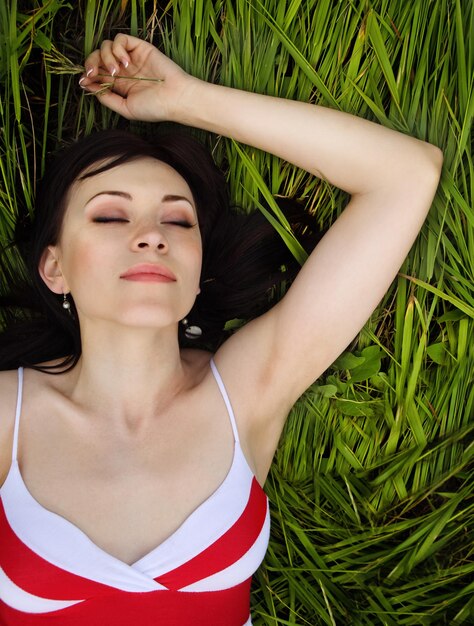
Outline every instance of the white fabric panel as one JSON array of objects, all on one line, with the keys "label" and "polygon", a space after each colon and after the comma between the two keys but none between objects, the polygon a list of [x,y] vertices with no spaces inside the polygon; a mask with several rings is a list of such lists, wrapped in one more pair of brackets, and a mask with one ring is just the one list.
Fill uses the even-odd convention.
[{"label": "white fabric panel", "polygon": [[9,525],[21,541],[35,553],[50,563],[73,574],[126,591],[141,592],[165,588],[101,549],[89,539],[87,535],[66,519],[44,508],[33,498],[22,479],[16,460],[12,465],[4,485],[0,488],[0,493]]},{"label": "white fabric panel", "polygon": [[152,578],[156,578],[187,562],[218,540],[225,532],[231,528],[244,511],[249,498],[253,475],[237,442],[234,449],[234,459],[230,470],[225,479],[213,494],[198,507],[173,534],[159,546],[133,565],[134,568]]},{"label": "white fabric panel", "polygon": [[9,524],[20,540],[37,554],[49,562],[71,573],[126,591],[139,592],[165,588],[153,579],[185,563],[219,539],[239,518],[247,504],[253,476],[240,447],[236,442],[233,462],[228,474],[216,491],[191,514],[174,534],[147,555],[131,566],[115,558],[99,548],[80,530],[66,519],[42,507],[29,492],[21,477],[17,462],[13,463],[8,476],[0,492]]},{"label": "white fabric panel", "polygon": [[3,569],[0,566],[0,599],[6,604],[12,608],[19,611],[36,614],[54,612],[82,602],[84,600],[62,601],[48,599],[35,596],[23,590],[12,582],[6,575]]},{"label": "white fabric panel", "polygon": [[210,576],[185,587],[180,591],[200,592],[213,591],[217,591],[230,588],[238,584],[252,576],[261,563],[265,555],[268,543],[270,528],[270,517],[268,507],[265,521],[261,531],[257,539],[251,548],[237,561],[228,567]]}]

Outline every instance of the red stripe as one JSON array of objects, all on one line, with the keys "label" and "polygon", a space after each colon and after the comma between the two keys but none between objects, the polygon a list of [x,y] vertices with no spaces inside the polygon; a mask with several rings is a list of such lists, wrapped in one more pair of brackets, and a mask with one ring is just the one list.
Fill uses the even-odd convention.
[{"label": "red stripe", "polygon": [[[80,600],[95,594],[117,590],[114,588],[68,572],[52,564],[35,553],[19,539],[10,526],[6,516],[1,497],[0,499],[0,565],[11,580],[19,587],[31,594],[54,600]],[[54,536],[50,539],[54,542]]]},{"label": "red stripe", "polygon": [[159,583],[172,590],[181,589],[197,581],[208,577],[226,568],[234,563],[248,551],[259,537],[265,521],[267,510],[267,501],[265,493],[255,478],[253,478],[248,502],[242,514],[229,530],[206,549],[182,565],[155,579]]},{"label": "red stripe", "polygon": [[217,592],[202,592],[198,593],[161,590],[143,593],[117,592],[111,595],[98,597],[53,613],[35,615],[13,610],[0,601],[0,625],[5,626],[101,626],[108,624],[115,626],[129,626],[137,624],[141,626],[193,626],[243,626],[249,615],[251,578],[232,588]]}]

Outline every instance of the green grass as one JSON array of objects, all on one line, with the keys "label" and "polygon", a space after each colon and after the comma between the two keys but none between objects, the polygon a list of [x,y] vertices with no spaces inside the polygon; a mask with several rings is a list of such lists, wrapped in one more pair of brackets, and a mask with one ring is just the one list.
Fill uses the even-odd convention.
[{"label": "green grass", "polygon": [[[304,394],[291,413],[267,485],[272,507],[272,535],[268,555],[253,584],[254,624],[403,625],[472,624],[473,565],[474,297],[474,173],[472,155],[472,122],[474,115],[474,3],[462,0],[173,0],[167,3],[141,0],[12,2],[0,3],[0,216],[0,240],[5,244],[11,234],[18,206],[33,208],[35,176],[43,171],[45,156],[63,141],[121,122],[78,88],[76,75],[46,72],[42,53],[57,49],[76,65],[103,39],[124,30],[151,40],[191,73],[219,83],[350,111],[441,146],[445,156],[442,180],[427,221],[393,285],[358,337],[328,371]],[[270,199],[273,194],[302,199],[319,224],[326,227],[340,214],[345,202],[344,194],[275,157],[219,137],[206,137],[217,161],[225,168],[235,202],[248,209],[270,204],[269,218],[301,261],[302,251]],[[10,256],[11,271],[15,271],[16,259]]]}]

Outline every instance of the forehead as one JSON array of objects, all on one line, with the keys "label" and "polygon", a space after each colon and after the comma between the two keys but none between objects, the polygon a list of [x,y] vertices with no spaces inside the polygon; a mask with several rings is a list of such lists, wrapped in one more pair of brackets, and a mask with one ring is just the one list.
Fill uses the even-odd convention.
[{"label": "forehead", "polygon": [[83,172],[81,176],[92,172],[92,175],[75,181],[71,188],[68,199],[68,205],[85,202],[96,193],[107,190],[125,191],[134,196],[141,197],[148,196],[158,198],[160,193],[181,195],[187,198],[194,207],[194,199],[190,188],[186,181],[177,171],[167,164],[154,158],[146,157],[126,162],[94,175],[94,172],[108,163],[105,161],[96,163]]}]

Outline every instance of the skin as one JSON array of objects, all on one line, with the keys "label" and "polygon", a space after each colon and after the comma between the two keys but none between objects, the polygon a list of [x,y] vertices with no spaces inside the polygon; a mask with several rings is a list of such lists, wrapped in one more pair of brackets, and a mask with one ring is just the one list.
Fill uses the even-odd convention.
[{"label": "skin", "polygon": [[[59,244],[48,248],[42,260],[42,276],[49,288],[57,294],[72,292],[79,315],[82,341],[87,345],[91,333],[94,341],[100,341],[100,334],[108,331],[106,321],[133,327],[151,327],[171,325],[172,334],[176,336],[176,324],[190,310],[198,291],[202,252],[198,221],[193,196],[186,182],[170,166],[153,159],[140,159],[112,169],[75,184],[66,212]],[[149,283],[128,280],[120,277],[137,263],[159,263],[173,272],[177,280],[151,288]]]},{"label": "skin", "polygon": [[[168,537],[222,482],[232,462],[233,437],[223,403],[209,368],[210,354],[195,350],[179,351],[176,335],[177,324],[190,308],[197,291],[201,251],[198,227],[182,230],[163,225],[164,203],[152,201],[165,195],[189,193],[176,173],[146,159],[138,168],[126,164],[76,187],[71,197],[59,246],[46,249],[40,268],[46,283],[55,292],[71,291],[78,305],[84,348],[80,362],[72,372],[54,377],[32,371],[25,372],[25,393],[21,424],[19,460],[24,480],[36,500],[82,528],[97,545],[130,564]],[[280,156],[350,193],[350,202],[307,261],[288,293],[278,305],[234,334],[216,353],[215,360],[233,404],[244,454],[262,485],[265,479],[288,412],[301,393],[326,370],[360,330],[392,282],[411,247],[428,213],[440,176],[442,155],[434,146],[350,115],[308,104],[262,96],[206,83],[190,76],[150,44],[122,33],[87,57],[81,87],[96,94],[102,104],[130,119],[153,121],[170,120],[222,134]],[[111,184],[133,196],[124,209],[130,221],[125,224],[91,224],[80,208],[91,195],[109,189]],[[9,473],[17,373],[1,372],[0,379],[0,482]],[[136,258],[164,262],[176,272],[179,280],[171,284],[123,284],[119,274]],[[103,73],[160,78],[160,82],[117,79],[112,91],[100,92]],[[143,165],[152,173],[143,183],[139,176]]]}]

